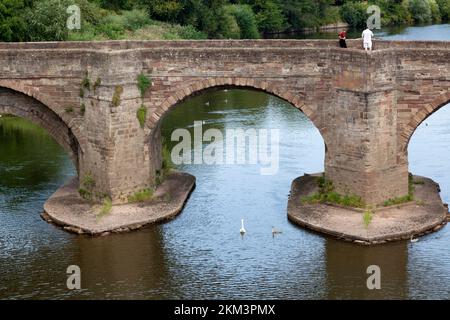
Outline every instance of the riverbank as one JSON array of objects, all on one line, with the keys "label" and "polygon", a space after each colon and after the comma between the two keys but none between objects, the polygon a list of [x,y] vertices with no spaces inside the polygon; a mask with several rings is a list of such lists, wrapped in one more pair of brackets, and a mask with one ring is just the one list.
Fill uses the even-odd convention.
[{"label": "riverbank", "polygon": [[317,180],[320,174],[302,176],[293,181],[288,206],[288,217],[290,221],[302,227],[346,241],[361,244],[380,244],[393,241],[410,239],[440,230],[447,223],[448,215],[448,207],[441,201],[439,185],[432,180],[424,177],[414,176],[415,180],[420,181],[420,184],[415,185],[414,200],[403,204],[385,207],[378,207],[370,210],[353,208],[321,203],[314,204],[305,203],[302,199],[318,192]]},{"label": "riverbank", "polygon": [[62,227],[66,231],[78,234],[99,235],[107,235],[111,233],[119,233],[139,229],[151,224],[172,219],[183,209],[184,205],[195,186],[195,177],[186,173],[174,171],[169,173],[163,183],[157,187],[150,199],[146,201],[113,206],[105,213],[102,206],[83,199],[78,193],[78,179],[74,178],[68,183],[57,190],[44,204],[44,211],[41,215],[44,220]]}]

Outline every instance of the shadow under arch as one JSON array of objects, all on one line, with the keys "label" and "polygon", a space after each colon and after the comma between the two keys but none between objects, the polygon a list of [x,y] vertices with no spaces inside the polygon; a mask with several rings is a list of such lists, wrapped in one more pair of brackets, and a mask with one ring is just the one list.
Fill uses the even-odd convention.
[{"label": "shadow under arch", "polygon": [[146,126],[151,130],[146,140],[152,147],[151,154],[155,155],[152,160],[153,166],[159,170],[162,159],[161,154],[162,150],[161,141],[161,125],[166,115],[172,110],[177,107],[189,98],[200,95],[210,91],[239,89],[263,92],[267,94],[278,98],[284,101],[304,114],[313,124],[319,132],[324,142],[325,148],[325,160],[326,158],[329,145],[328,140],[328,131],[326,125],[322,123],[316,108],[304,103],[306,98],[289,90],[282,90],[274,84],[267,81],[256,80],[252,78],[212,78],[212,79],[200,81],[193,83],[177,87],[172,94],[163,101],[148,120]]},{"label": "shadow under arch", "polygon": [[400,136],[401,140],[400,150],[406,154],[408,150],[408,146],[410,142],[412,137],[419,126],[428,118],[443,107],[450,104],[450,90],[447,92],[442,94],[435,98],[432,102],[427,104],[419,111],[412,118],[403,130]]},{"label": "shadow under arch", "polygon": [[0,114],[8,114],[20,117],[30,121],[46,130],[55,141],[64,148],[64,149],[69,155],[74,164],[75,168],[79,173],[79,159],[80,145],[78,140],[73,132],[69,127],[54,111],[38,100],[23,93],[12,89],[0,86]]},{"label": "shadow under arch", "polygon": [[[213,78],[213,79],[196,82],[189,85],[181,86],[175,89],[174,93],[168,97],[156,108],[155,112],[150,120],[153,124],[160,122],[169,111],[190,97],[202,94],[210,90],[237,89],[246,89],[264,92],[285,101],[305,114],[308,118],[317,128],[326,142],[327,131],[325,126],[321,124],[315,109],[303,102],[306,100],[290,90],[282,90],[276,86],[266,81],[255,80],[251,78],[246,79],[238,78]],[[150,127],[155,126],[150,124]]]}]

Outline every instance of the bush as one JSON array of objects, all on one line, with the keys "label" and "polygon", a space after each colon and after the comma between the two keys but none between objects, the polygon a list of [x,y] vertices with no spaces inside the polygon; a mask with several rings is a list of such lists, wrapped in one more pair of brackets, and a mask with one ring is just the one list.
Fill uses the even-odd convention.
[{"label": "bush", "polygon": [[134,9],[130,11],[124,11],[122,12],[123,20],[123,24],[126,29],[131,30],[136,30],[145,26],[146,25],[150,24],[151,21],[146,11],[144,10]]},{"label": "bush", "polygon": [[120,38],[123,34],[125,30],[125,20],[123,16],[117,15],[113,14],[115,15],[109,15],[103,18],[98,28],[99,32],[103,33],[110,39],[115,40]]},{"label": "bush", "polygon": [[356,2],[346,2],[341,9],[341,13],[342,19],[346,22],[351,26],[357,28],[363,28],[367,26],[367,17],[368,19],[367,10],[368,6],[366,3]]},{"label": "bush", "polygon": [[192,26],[193,25],[189,25],[187,26],[180,26],[179,34],[182,39],[198,39],[196,40],[206,39],[207,37],[207,35],[203,32],[199,31]]}]

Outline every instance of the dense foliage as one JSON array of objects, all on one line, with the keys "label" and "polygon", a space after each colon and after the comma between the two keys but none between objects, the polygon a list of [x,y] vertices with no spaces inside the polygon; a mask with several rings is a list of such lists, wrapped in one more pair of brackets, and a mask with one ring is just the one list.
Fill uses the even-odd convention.
[{"label": "dense foliage", "polygon": [[[326,24],[344,21],[355,27],[363,27],[368,19],[367,8],[374,3],[382,9],[382,25],[391,25],[450,21],[450,0],[229,0],[0,0],[0,41],[86,40],[119,39],[191,39],[214,38],[258,38],[261,34],[306,28],[315,28]],[[69,31],[66,26],[68,15],[66,8],[72,4],[77,4],[81,9],[82,25],[81,30]]]}]

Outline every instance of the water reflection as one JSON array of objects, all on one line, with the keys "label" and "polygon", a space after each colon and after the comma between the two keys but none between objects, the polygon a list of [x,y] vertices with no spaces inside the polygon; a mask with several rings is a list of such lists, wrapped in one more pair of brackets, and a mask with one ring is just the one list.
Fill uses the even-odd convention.
[{"label": "water reflection", "polygon": [[[80,266],[83,274],[82,281],[82,288],[86,289],[85,295],[98,298],[110,298],[137,299],[161,297],[170,298],[163,290],[175,290],[171,284],[165,281],[171,278],[168,276],[161,234],[159,228],[150,228],[134,234],[122,234],[99,238],[77,237],[74,246],[79,250],[73,257],[73,262]],[[159,288],[156,293],[154,288]]]},{"label": "water reflection", "polygon": [[[327,299],[404,299],[408,297],[408,274],[407,270],[408,262],[408,243],[404,241],[378,246],[362,247],[332,239],[327,239],[325,246],[326,259],[327,289]],[[381,273],[381,290],[368,290],[366,283],[368,277],[367,268],[371,265],[376,265],[380,267]]]}]

